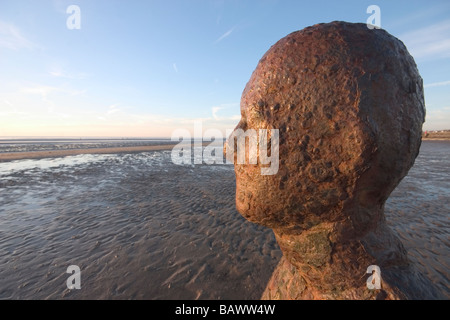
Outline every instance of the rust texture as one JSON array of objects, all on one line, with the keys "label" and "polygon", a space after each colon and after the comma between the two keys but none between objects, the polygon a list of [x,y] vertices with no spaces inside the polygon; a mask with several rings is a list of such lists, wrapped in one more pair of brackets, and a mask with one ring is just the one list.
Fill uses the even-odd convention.
[{"label": "rust texture", "polygon": [[[264,299],[406,299],[435,298],[439,297],[432,284],[417,272],[409,260],[402,244],[395,234],[387,227],[384,215],[384,202],[412,166],[419,151],[425,111],[422,79],[412,58],[402,42],[383,30],[369,30],[366,25],[342,22],[318,24],[293,33],[278,41],[261,59],[244,90],[241,101],[241,120],[236,128],[244,129],[279,129],[279,171],[273,175],[260,175],[260,165],[235,164],[237,209],[248,220],[273,229],[283,255],[263,295]],[[377,265],[381,268],[382,290],[369,290],[366,285],[368,265]]]}]

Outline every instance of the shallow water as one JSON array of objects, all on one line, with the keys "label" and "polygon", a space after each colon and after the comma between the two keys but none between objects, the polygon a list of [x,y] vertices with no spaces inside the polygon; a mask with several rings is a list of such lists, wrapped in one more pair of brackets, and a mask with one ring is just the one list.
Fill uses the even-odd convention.
[{"label": "shallow water", "polygon": [[[236,212],[234,202],[234,173],[231,165],[193,165],[179,166],[171,163],[170,151],[156,151],[135,154],[83,155],[52,159],[14,161],[0,164],[0,299],[258,299],[281,255],[271,231],[248,222]],[[450,143],[425,141],[415,166],[392,194],[386,205],[386,215],[389,223],[399,234],[409,252],[411,259],[418,263],[419,269],[435,283],[449,298],[449,238],[450,176]],[[68,290],[66,268],[71,265],[78,265],[81,270],[81,290]]]},{"label": "shallow water", "polygon": [[414,166],[391,195],[386,204],[385,211],[388,224],[396,231],[408,252],[409,256],[418,266],[419,270],[434,282],[449,299],[450,297],[450,165],[450,141],[423,141],[420,152]]},{"label": "shallow water", "polygon": [[84,149],[96,148],[119,147],[142,146],[146,146],[166,144],[172,144],[173,142],[169,139],[118,139],[116,140],[108,139],[35,139],[0,139],[0,153],[19,152],[45,151],[52,150],[61,150]]}]

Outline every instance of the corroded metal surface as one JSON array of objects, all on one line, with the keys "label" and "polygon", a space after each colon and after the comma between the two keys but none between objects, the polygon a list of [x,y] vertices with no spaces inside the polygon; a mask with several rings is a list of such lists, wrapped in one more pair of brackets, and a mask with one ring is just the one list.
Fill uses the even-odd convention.
[{"label": "corroded metal surface", "polygon": [[[250,221],[272,228],[284,255],[262,298],[297,299],[386,299],[438,297],[430,282],[415,272],[401,243],[386,225],[384,217],[384,202],[412,166],[419,150],[425,113],[422,79],[413,60],[403,43],[383,30],[369,30],[366,25],[341,22],[326,23],[320,24],[292,33],[279,41],[263,56],[244,90],[241,101],[241,120],[237,127],[243,130],[256,129],[279,129],[279,147],[280,165],[277,174],[264,176],[260,174],[260,165],[235,164],[236,180],[236,205],[241,214]],[[382,271],[382,290],[368,290],[366,286],[366,270],[369,265],[379,265]]]}]

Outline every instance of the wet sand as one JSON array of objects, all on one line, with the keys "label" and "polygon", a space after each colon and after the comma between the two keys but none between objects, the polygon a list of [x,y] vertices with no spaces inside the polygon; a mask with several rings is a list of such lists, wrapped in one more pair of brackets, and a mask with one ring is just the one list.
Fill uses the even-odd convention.
[{"label": "wet sand", "polygon": [[[4,162],[0,166],[0,299],[259,299],[281,255],[271,230],[246,221],[235,209],[235,179],[233,167],[229,165],[176,165],[171,162],[170,151],[150,151],[137,153],[99,154],[86,154],[61,158],[34,159]],[[418,269],[442,290],[443,294],[450,298],[449,284],[450,254],[448,209],[450,205],[450,179],[449,174],[450,142],[424,142],[415,166],[392,194],[386,205],[386,217],[389,224],[401,238],[412,261],[418,265]],[[78,265],[81,270],[81,290],[70,290],[66,288],[67,268],[71,265]]]},{"label": "wet sand", "polygon": [[[153,151],[133,154],[84,155],[62,158],[17,161],[7,164],[21,169],[5,175],[0,181],[0,235],[0,299],[258,299],[281,255],[271,231],[248,222],[236,212],[234,198],[234,171],[231,165],[175,165],[170,162],[170,151]],[[81,268],[81,290],[70,290],[66,288],[67,267],[73,264]]]}]

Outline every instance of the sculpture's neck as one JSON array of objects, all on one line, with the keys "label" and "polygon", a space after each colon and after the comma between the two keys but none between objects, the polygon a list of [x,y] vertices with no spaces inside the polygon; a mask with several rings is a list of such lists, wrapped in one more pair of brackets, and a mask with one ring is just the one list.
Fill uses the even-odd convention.
[{"label": "sculpture's neck", "polygon": [[367,290],[366,280],[370,275],[366,273],[369,266],[376,265],[382,269],[408,265],[405,251],[399,240],[391,232],[383,221],[377,224],[376,229],[367,231],[362,238],[350,237],[340,232],[348,228],[341,228],[337,223],[323,223],[316,226],[299,234],[289,234],[274,230],[275,236],[284,256],[282,262],[288,270],[291,265],[291,274],[293,271],[300,282],[304,281],[306,288],[302,294],[304,298],[325,299],[345,299],[360,298],[365,295],[378,294]]}]

